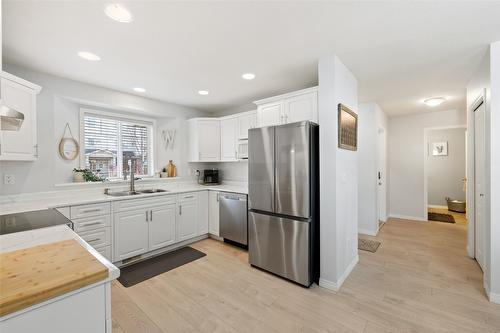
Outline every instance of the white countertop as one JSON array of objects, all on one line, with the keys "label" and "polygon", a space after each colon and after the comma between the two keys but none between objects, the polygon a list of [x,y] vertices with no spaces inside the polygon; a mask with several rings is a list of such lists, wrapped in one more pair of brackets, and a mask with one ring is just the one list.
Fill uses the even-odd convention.
[{"label": "white countertop", "polygon": [[[59,191],[41,192],[0,196],[0,215],[10,214],[38,210],[75,205],[126,200],[173,194],[196,191],[210,190],[215,191],[221,191],[246,194],[248,193],[248,186],[244,183],[231,183],[214,186],[205,186],[190,182],[167,183],[163,182],[153,183],[149,182],[146,184],[137,184],[136,189],[154,188],[167,190],[169,192],[164,192],[149,194],[145,194],[121,197],[115,197],[103,194],[104,186],[98,188],[86,189],[58,190]],[[113,187],[111,191],[126,190],[126,186],[122,187]]]}]

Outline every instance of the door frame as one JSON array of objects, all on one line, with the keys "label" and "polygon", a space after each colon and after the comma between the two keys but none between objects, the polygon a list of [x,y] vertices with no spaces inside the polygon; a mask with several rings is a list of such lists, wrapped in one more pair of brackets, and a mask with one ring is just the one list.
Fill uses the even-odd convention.
[{"label": "door frame", "polygon": [[[376,178],[377,186],[376,196],[377,200],[377,231],[381,222],[386,223],[388,219],[387,199],[388,187],[388,175],[387,150],[387,131],[385,127],[379,126],[377,130],[377,162],[376,160],[377,168],[377,174]],[[378,177],[378,173],[381,172],[380,157],[380,150],[381,146],[383,149],[383,172],[384,172],[382,181],[384,185],[383,190],[384,191],[380,191],[379,188],[380,179]],[[383,210],[382,219],[380,219],[381,201],[381,194],[384,199],[383,202]],[[383,135],[383,146],[380,145],[380,136]]]},{"label": "door frame", "polygon": [[467,157],[467,232],[467,252],[470,258],[475,259],[476,250],[475,245],[475,123],[474,112],[483,102],[486,110],[485,117],[487,117],[486,93],[486,89],[483,89],[476,99],[468,106],[467,113],[468,124]]},{"label": "door frame", "polygon": [[[427,140],[428,136],[428,132],[434,130],[442,130],[451,129],[464,128],[467,133],[467,124],[462,125],[439,126],[433,127],[425,127],[424,130],[423,143],[424,149],[423,153],[424,163],[424,185],[423,212],[422,216],[425,222],[428,220],[428,169],[427,162],[430,151],[429,150],[429,146]],[[467,185],[466,195],[467,201],[469,198],[469,188]],[[467,155],[466,158],[466,173],[469,171],[468,166]],[[467,142],[466,140],[465,148],[467,152]]]}]

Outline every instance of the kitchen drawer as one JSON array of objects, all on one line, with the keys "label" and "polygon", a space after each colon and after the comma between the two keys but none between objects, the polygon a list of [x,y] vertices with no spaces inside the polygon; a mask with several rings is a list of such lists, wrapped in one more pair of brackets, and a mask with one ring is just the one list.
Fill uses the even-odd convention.
[{"label": "kitchen drawer", "polygon": [[111,247],[109,244],[108,246],[98,247],[94,249],[97,251],[107,259],[111,262],[112,262]]},{"label": "kitchen drawer", "polygon": [[87,231],[111,226],[111,219],[110,215],[103,215],[101,216],[96,216],[83,218],[73,219],[72,221],[74,224],[74,228],[76,232],[83,232]]},{"label": "kitchen drawer", "polygon": [[87,205],[71,206],[71,219],[74,219],[94,216],[103,215],[110,215],[110,203],[106,202],[106,203],[91,204]]},{"label": "kitchen drawer", "polygon": [[183,202],[188,201],[197,200],[197,192],[190,192],[186,193],[178,194],[178,198],[179,202]]},{"label": "kitchen drawer", "polygon": [[109,227],[83,232],[78,232],[78,235],[86,241],[90,245],[95,248],[98,248],[110,245],[111,243],[111,228]]},{"label": "kitchen drawer", "polygon": [[113,203],[113,211],[115,212],[133,210],[151,207],[160,205],[176,203],[176,196],[172,194],[168,195],[163,195],[146,198],[136,199],[123,200],[117,201]]}]

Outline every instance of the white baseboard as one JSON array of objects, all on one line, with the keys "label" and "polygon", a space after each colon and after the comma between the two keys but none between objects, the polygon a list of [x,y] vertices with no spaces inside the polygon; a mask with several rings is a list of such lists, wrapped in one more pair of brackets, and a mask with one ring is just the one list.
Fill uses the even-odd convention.
[{"label": "white baseboard", "polygon": [[448,209],[448,206],[440,205],[428,205],[428,208],[433,208],[444,209]]},{"label": "white baseboard", "polygon": [[489,298],[490,302],[497,304],[500,304],[500,294],[496,293],[492,293],[490,291],[489,295]]},{"label": "white baseboard", "polygon": [[491,292],[488,284],[484,280],[483,284],[486,294],[490,302],[498,304],[500,304],[500,294]]},{"label": "white baseboard", "polygon": [[390,217],[390,218],[403,219],[416,221],[423,222],[428,222],[428,220],[421,217],[411,216],[395,214],[391,214]]},{"label": "white baseboard", "polygon": [[358,262],[359,261],[359,257],[357,254],[349,265],[348,265],[346,269],[338,280],[339,281],[335,282],[321,278],[319,280],[319,286],[328,289],[335,291],[338,291],[342,285],[354,268]]},{"label": "white baseboard", "polygon": [[360,228],[358,228],[358,234],[368,235],[372,236],[376,236],[378,233],[378,227],[377,230],[372,230]]}]

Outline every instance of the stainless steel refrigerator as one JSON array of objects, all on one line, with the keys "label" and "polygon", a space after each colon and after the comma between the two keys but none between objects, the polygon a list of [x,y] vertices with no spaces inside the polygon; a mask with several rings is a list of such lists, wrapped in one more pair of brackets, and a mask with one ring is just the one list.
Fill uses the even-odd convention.
[{"label": "stainless steel refrigerator", "polygon": [[310,286],[312,282],[317,282],[319,274],[319,146],[318,137],[319,127],[313,123],[306,121],[286,125],[258,128],[249,130],[249,219],[248,223],[249,253],[250,264],[306,286]]}]

